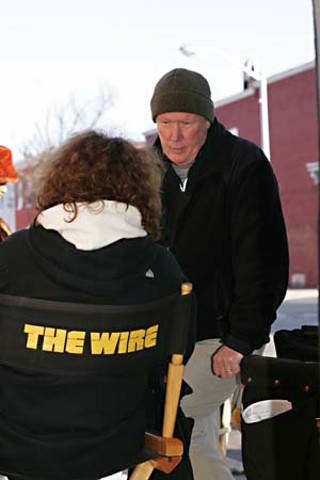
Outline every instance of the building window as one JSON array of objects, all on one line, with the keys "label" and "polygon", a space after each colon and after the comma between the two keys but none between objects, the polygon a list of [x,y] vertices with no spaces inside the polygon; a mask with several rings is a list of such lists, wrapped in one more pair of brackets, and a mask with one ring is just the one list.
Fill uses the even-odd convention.
[{"label": "building window", "polygon": [[312,163],[307,163],[306,166],[308,172],[311,178],[316,185],[319,184],[319,166],[318,162],[310,162]]}]

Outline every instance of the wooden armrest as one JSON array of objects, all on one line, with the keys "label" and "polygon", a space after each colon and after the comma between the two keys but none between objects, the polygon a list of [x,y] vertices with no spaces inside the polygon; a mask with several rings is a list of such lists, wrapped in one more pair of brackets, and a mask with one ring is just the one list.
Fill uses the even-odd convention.
[{"label": "wooden armrest", "polygon": [[153,470],[155,469],[168,474],[172,472],[179,463],[181,462],[183,453],[183,443],[180,439],[174,438],[166,438],[161,436],[154,432],[149,431],[145,433],[145,448],[159,455],[159,457],[153,458],[136,466],[130,477],[130,480],[149,480]]},{"label": "wooden armrest", "polygon": [[174,456],[170,457],[160,457],[156,459],[150,460],[150,464],[157,470],[158,470],[167,474],[171,473],[181,461],[183,457],[179,456]]},{"label": "wooden armrest", "polygon": [[163,456],[182,456],[183,452],[183,443],[180,439],[176,438],[166,438],[159,435],[153,432],[145,432],[145,447],[150,450],[155,452]]}]

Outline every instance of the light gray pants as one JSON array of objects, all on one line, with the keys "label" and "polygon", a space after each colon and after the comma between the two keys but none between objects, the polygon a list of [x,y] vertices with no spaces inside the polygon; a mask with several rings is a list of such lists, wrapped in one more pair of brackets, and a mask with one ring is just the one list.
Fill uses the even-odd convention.
[{"label": "light gray pants", "polygon": [[230,397],[237,386],[237,381],[235,377],[228,379],[221,379],[214,375],[211,370],[211,356],[221,345],[218,339],[208,339],[196,343],[194,351],[186,366],[184,378],[193,390],[193,393],[184,397],[181,403],[182,408],[186,416],[194,419],[194,426],[191,440],[190,451],[190,456],[195,480],[232,480],[233,477],[228,467],[219,450],[220,406]]}]

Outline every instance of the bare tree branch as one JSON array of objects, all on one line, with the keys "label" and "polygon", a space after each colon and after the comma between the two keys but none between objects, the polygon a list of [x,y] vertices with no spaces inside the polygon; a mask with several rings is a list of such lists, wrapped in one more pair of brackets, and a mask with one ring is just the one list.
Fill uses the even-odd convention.
[{"label": "bare tree branch", "polygon": [[20,181],[28,183],[28,196],[33,195],[37,189],[43,166],[47,163],[51,152],[67,139],[69,136],[78,131],[95,128],[113,105],[113,94],[105,87],[99,90],[98,94],[94,98],[79,105],[74,97],[70,99],[67,105],[48,110],[45,121],[43,125],[35,124],[35,135],[28,140],[27,144],[23,145],[21,149],[23,168],[19,169],[19,173]]}]

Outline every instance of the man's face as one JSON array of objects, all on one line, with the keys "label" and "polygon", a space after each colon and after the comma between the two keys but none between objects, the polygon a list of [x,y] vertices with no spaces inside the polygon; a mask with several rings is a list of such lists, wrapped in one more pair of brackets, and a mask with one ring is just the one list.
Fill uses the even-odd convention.
[{"label": "man's face", "polygon": [[194,161],[200,149],[205,141],[210,122],[203,117],[193,113],[173,112],[159,114],[156,119],[157,128],[163,151],[168,158],[174,163],[178,165],[187,164]]}]

